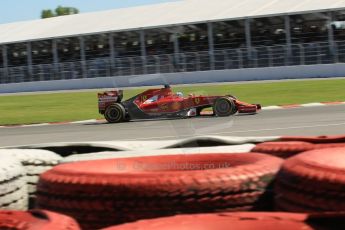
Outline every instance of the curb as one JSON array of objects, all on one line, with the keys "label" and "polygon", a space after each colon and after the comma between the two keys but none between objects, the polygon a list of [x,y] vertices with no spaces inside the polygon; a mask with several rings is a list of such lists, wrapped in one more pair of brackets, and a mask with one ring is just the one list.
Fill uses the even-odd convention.
[{"label": "curb", "polygon": [[263,107],[262,110],[269,110],[286,109],[298,108],[309,107],[318,107],[323,106],[336,105],[340,105],[345,104],[345,102],[319,102],[317,103],[298,104],[295,104],[279,106],[271,106]]},{"label": "curb", "polygon": [[[92,119],[88,120],[80,121],[67,122],[69,121],[63,122],[53,122],[36,124],[18,125],[8,125],[0,126],[0,128],[9,128],[30,127],[38,127],[52,125],[57,125],[78,124],[91,124],[104,123],[106,119]],[[317,103],[297,104],[286,105],[280,106],[270,106],[264,107],[261,109],[265,111],[270,110],[291,109],[295,108],[312,107],[328,106],[333,105],[341,105],[345,104],[345,102],[319,102]],[[203,115],[210,115],[213,113],[210,111],[207,111],[203,112]]]}]

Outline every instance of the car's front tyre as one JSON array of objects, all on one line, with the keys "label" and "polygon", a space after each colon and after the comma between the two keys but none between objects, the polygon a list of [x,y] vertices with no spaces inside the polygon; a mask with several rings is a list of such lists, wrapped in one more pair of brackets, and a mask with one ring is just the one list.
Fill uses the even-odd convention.
[{"label": "car's front tyre", "polygon": [[213,110],[215,115],[221,117],[231,116],[237,112],[237,108],[234,101],[231,98],[227,97],[221,97],[217,99],[216,99],[215,103],[214,101]]}]

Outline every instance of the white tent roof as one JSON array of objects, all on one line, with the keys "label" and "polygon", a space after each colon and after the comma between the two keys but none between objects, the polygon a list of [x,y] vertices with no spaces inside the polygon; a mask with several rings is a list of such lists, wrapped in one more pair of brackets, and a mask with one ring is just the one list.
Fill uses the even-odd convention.
[{"label": "white tent roof", "polygon": [[263,16],[268,15],[278,15],[338,9],[345,9],[345,0],[183,0],[173,2],[136,7],[88,13],[45,19],[34,20],[0,25],[0,44],[60,37],[115,31],[130,30],[144,28],[151,28],[171,25],[220,20]]}]

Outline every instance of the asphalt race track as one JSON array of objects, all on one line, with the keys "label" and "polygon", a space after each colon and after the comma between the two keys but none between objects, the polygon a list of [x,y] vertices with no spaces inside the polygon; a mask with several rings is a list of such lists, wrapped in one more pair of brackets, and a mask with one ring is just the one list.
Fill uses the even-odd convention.
[{"label": "asphalt race track", "polygon": [[329,106],[310,107],[275,110],[266,110],[254,115],[238,115],[231,117],[222,118],[207,116],[198,118],[171,120],[141,121],[132,121],[127,123],[115,124],[102,123],[78,124],[20,127],[0,128],[0,147],[46,143],[57,142],[72,142],[124,140],[148,140],[173,139],[201,135],[247,136],[270,136],[293,135],[332,135],[345,134],[345,105],[331,105]]}]

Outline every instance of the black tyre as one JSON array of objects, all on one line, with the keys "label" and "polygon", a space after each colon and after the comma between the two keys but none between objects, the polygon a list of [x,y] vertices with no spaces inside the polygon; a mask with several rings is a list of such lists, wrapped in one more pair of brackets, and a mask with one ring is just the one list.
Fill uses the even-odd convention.
[{"label": "black tyre", "polygon": [[125,113],[125,108],[120,104],[116,103],[108,107],[107,108],[104,115],[106,120],[110,123],[117,123],[125,121],[126,111]]},{"label": "black tyre", "polygon": [[217,99],[214,104],[213,109],[215,115],[221,117],[230,116],[236,113],[237,111],[236,105],[232,99],[228,97],[221,97]]}]

